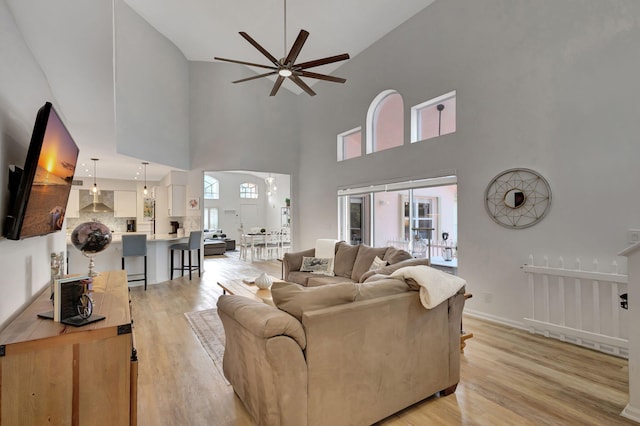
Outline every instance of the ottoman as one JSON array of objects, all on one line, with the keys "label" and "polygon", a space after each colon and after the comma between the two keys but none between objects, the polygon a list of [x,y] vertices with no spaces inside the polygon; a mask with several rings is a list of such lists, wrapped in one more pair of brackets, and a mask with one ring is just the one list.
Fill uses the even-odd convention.
[{"label": "ottoman", "polygon": [[203,244],[204,248],[204,256],[217,255],[221,255],[225,253],[226,249],[226,245],[225,241],[219,240],[205,240]]}]

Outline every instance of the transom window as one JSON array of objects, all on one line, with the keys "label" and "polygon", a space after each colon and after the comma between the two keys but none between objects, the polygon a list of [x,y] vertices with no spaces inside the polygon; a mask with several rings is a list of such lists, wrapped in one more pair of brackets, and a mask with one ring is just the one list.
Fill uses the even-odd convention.
[{"label": "transom window", "polygon": [[219,199],[219,181],[212,176],[204,175],[204,199]]},{"label": "transom window", "polygon": [[337,155],[338,161],[341,161],[362,156],[362,135],[361,126],[338,135],[338,151]]},{"label": "transom window", "polygon": [[251,183],[245,182],[240,185],[240,198],[249,199],[257,199],[258,197],[258,192],[257,185],[253,183]]},{"label": "transom window", "polygon": [[411,142],[413,143],[439,136],[456,132],[456,90],[443,95],[412,107],[411,112],[411,125],[412,133]]}]

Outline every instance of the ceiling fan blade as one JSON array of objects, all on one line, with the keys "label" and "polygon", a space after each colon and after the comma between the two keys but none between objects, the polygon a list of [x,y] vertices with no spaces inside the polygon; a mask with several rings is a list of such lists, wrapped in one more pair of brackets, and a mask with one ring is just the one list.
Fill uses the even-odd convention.
[{"label": "ceiling fan blade", "polygon": [[285,77],[279,75],[271,91],[269,96],[275,96],[282,84],[285,79]]},{"label": "ceiling fan blade", "polygon": [[278,68],[272,66],[260,64],[237,60],[222,58],[218,57],[214,57],[215,60],[217,60],[234,63],[251,66],[256,67],[269,69],[273,70],[277,70]]},{"label": "ceiling fan blade", "polygon": [[345,83],[346,79],[344,78],[336,77],[328,75],[311,72],[303,70],[299,70],[301,71],[295,71],[295,73],[299,74],[304,77],[312,78],[322,80],[334,82],[339,83]]},{"label": "ceiling fan blade", "polygon": [[244,38],[258,50],[266,57],[277,67],[280,65],[277,59],[272,55],[258,43],[245,32],[240,32],[239,34]]},{"label": "ceiling fan blade", "polygon": [[289,52],[284,62],[284,66],[290,66],[294,63],[298,56],[310,33],[305,30],[300,30],[299,34]]},{"label": "ceiling fan blade", "polygon": [[234,81],[231,83],[238,83],[252,80],[268,76],[273,75],[277,73],[277,71],[273,71],[267,73],[261,74],[246,78]]},{"label": "ceiling fan blade", "polygon": [[289,78],[302,89],[311,96],[315,96],[316,94],[310,87],[295,74],[292,74]]},{"label": "ceiling fan blade", "polygon": [[296,64],[293,68],[297,70],[309,68],[327,64],[345,60],[350,59],[349,55],[345,53],[346,54],[342,54],[324,58],[310,61],[298,64]]}]

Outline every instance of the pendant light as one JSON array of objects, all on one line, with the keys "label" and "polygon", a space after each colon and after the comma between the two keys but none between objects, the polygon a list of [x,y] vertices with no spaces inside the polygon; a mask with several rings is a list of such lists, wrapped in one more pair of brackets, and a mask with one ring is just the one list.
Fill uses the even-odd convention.
[{"label": "pendant light", "polygon": [[142,164],[144,167],[144,185],[143,194],[146,195],[148,194],[147,183],[146,171],[147,165],[150,163],[146,162],[142,162]]},{"label": "pendant light", "polygon": [[93,179],[94,181],[92,191],[93,193],[97,193],[98,191],[98,189],[96,181],[96,162],[100,160],[97,158],[91,158],[91,159],[94,163],[94,168]]}]

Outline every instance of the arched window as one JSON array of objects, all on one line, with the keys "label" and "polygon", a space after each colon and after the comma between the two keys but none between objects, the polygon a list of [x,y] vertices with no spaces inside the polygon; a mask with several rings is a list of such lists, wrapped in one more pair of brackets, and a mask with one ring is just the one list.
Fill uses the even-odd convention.
[{"label": "arched window", "polygon": [[204,199],[219,199],[219,181],[215,178],[206,174],[204,177]]},{"label": "arched window", "polygon": [[251,199],[257,199],[258,197],[258,192],[257,185],[253,183],[249,183],[245,182],[240,185],[240,198]]},{"label": "arched window", "polygon": [[401,95],[394,90],[387,90],[382,92],[374,99],[369,108],[367,115],[367,154],[403,145],[404,137],[403,100]]}]

